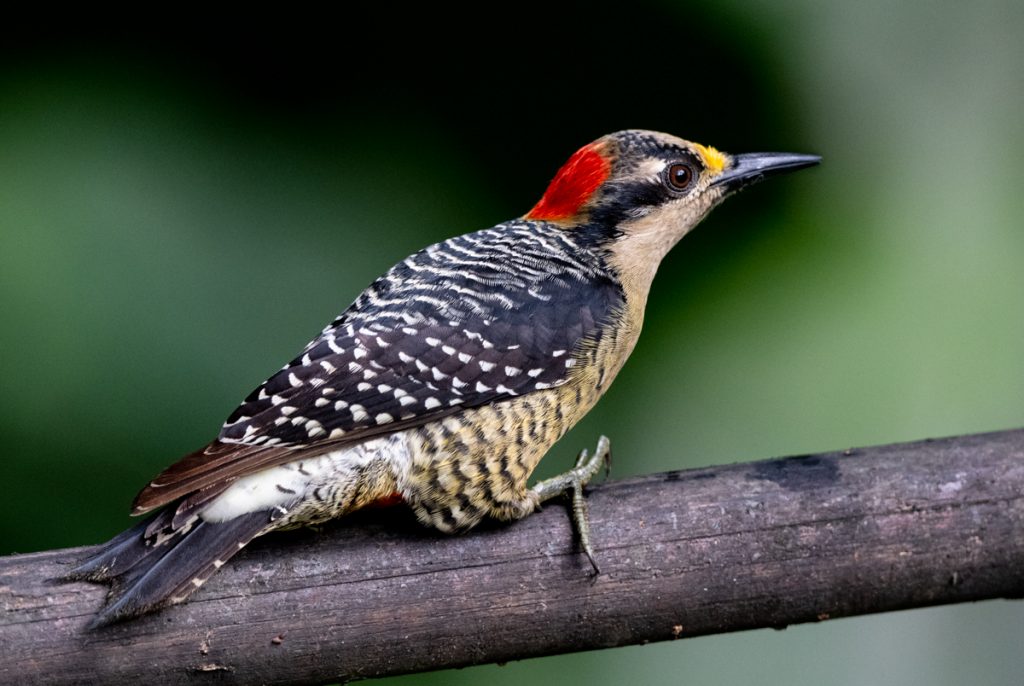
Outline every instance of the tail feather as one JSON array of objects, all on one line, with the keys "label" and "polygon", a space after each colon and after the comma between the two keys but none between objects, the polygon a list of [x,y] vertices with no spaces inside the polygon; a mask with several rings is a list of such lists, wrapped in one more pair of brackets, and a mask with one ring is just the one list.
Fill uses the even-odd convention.
[{"label": "tail feather", "polygon": [[170,522],[172,512],[163,510],[135,526],[124,531],[103,545],[99,551],[64,576],[64,580],[81,580],[99,582],[109,581],[125,573],[135,566],[155,553],[164,553],[168,550],[151,539],[155,533],[164,530]]},{"label": "tail feather", "polygon": [[211,523],[194,516],[180,528],[173,528],[174,508],[167,508],[148,520],[111,539],[97,554],[70,572],[65,578],[110,583],[112,587],[108,605],[100,611],[88,627],[93,628],[136,616],[182,601],[198,588],[225,562],[271,524],[271,511],[261,511],[245,514],[225,522]]}]

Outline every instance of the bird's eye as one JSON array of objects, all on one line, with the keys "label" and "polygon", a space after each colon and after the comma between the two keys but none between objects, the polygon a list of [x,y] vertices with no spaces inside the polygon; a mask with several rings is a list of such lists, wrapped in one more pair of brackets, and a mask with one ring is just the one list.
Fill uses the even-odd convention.
[{"label": "bird's eye", "polygon": [[687,190],[692,184],[696,176],[692,167],[683,163],[677,163],[669,166],[667,170],[667,181],[670,187],[675,190]]}]

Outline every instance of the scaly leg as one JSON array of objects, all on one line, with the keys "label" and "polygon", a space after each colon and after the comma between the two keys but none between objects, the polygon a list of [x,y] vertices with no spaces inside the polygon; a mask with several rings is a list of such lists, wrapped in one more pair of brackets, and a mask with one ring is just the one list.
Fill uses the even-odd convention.
[{"label": "scaly leg", "polygon": [[531,490],[539,502],[544,502],[563,494],[570,494],[572,506],[572,519],[584,552],[592,564],[596,575],[601,573],[594,556],[591,540],[587,505],[584,495],[583,489],[600,470],[602,465],[606,466],[606,474],[610,467],[611,455],[609,438],[600,436],[594,455],[590,456],[585,448],[579,455],[574,468],[564,473],[537,483]]}]

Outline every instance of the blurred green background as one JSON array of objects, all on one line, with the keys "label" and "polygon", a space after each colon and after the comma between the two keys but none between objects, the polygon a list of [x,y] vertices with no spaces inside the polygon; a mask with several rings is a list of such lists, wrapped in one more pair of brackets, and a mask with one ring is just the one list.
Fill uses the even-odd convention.
[{"label": "blurred green background", "polygon": [[[820,153],[822,167],[763,184],[722,206],[666,260],[655,283],[641,345],[607,397],[541,466],[550,475],[602,432],[614,437],[617,476],[1024,425],[1024,195],[1019,188],[1024,157],[1024,4],[1019,2],[721,1],[692,3],[648,2],[522,9],[462,30],[424,10],[403,29],[388,16],[219,21],[167,21],[143,31],[7,36],[0,50],[0,415],[5,487],[0,506],[0,554],[100,542],[128,525],[127,506],[139,486],[174,459],[210,439],[241,397],[294,354],[378,274],[416,248],[523,214],[561,163],[575,148],[611,130],[656,128],[735,152],[770,150]],[[387,680],[386,684],[559,683],[1019,684],[1024,670],[1024,604],[989,602],[535,660]],[[375,47],[355,47],[356,34]]]}]

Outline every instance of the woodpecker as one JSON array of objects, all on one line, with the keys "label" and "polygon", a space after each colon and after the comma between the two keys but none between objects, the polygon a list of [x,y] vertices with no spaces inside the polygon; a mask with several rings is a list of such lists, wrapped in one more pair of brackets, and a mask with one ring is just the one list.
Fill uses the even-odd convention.
[{"label": "woodpecker", "polygon": [[559,170],[538,203],[522,217],[432,245],[402,260],[375,281],[295,358],[253,391],[227,419],[215,440],[161,472],[135,498],[132,515],[162,510],[111,540],[66,578],[111,583],[112,595],[91,626],[129,618],[184,600],[252,539],[271,531],[318,524],[374,503],[405,503],[422,523],[446,532],[466,531],[486,517],[509,521],[525,517],[550,498],[570,493],[581,546],[596,570],[582,490],[609,456],[609,442],[602,436],[593,455],[582,452],[572,470],[529,487],[528,478],[547,451],[592,408],[613,381],[637,343],[650,287],[660,262],[672,247],[727,196],[766,176],[818,164],[818,156],[780,153],[730,154],[662,133],[631,129],[607,135],[577,150]]}]

